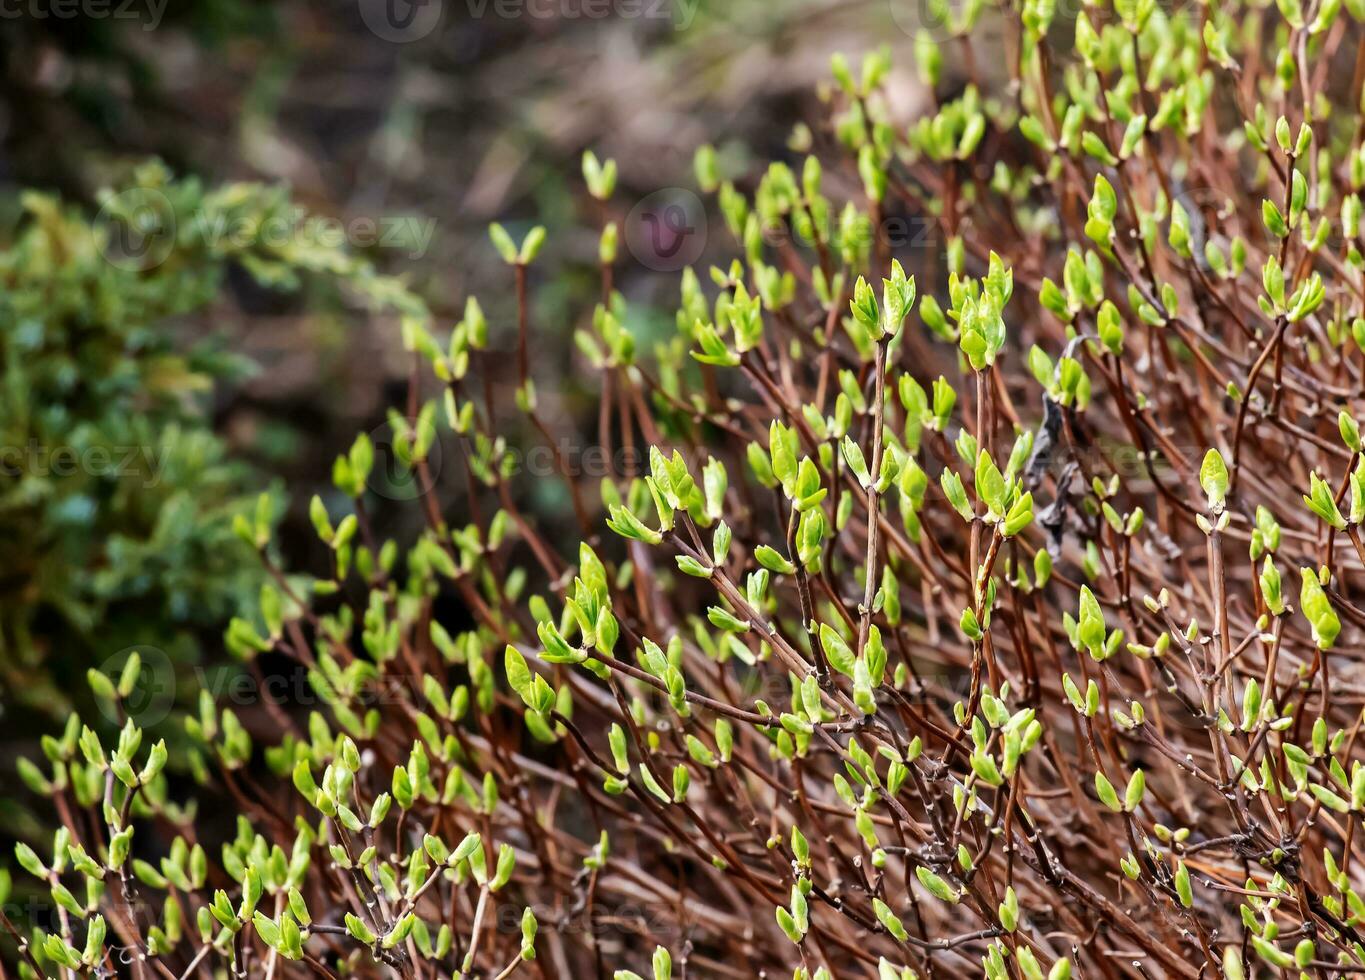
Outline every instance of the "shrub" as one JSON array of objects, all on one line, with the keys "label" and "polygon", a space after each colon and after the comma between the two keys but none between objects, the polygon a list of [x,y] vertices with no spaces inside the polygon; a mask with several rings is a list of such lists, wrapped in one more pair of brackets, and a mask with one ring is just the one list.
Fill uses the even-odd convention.
[{"label": "shrub", "polygon": [[[682,282],[677,338],[639,353],[618,294],[579,330],[584,365],[602,379],[596,441],[615,464],[592,495],[546,427],[552,411],[535,388],[528,282],[543,235],[492,230],[519,304],[515,355],[501,371],[477,303],[449,333],[412,317],[404,338],[440,386],[415,385],[392,447],[428,487],[439,431],[450,432],[445,482],[416,502],[429,526],[415,543],[377,540],[366,497],[375,446],[362,437],[333,470],[345,506],[313,500],[312,520],[335,560],[305,587],[276,566],[265,522],[238,525],[282,585],[229,631],[235,652],[295,661],[317,708],[303,717],[240,716],[206,694],[188,726],[204,791],[226,791],[242,816],[222,841],[172,802],[161,751],[130,725],[109,745],[73,719],[26,781],[82,818],[19,859],[62,909],[28,950],[51,969],[90,970],[124,947],[165,977],[230,966],[239,972],[606,975],[833,975],[1180,976],[1363,970],[1358,824],[1365,799],[1358,664],[1365,481],[1358,426],[1364,337],[1357,187],[1365,180],[1355,91],[1337,69],[1360,40],[1358,4],[1170,10],[1139,0],[1087,7],[1065,25],[1048,2],[968,10],[949,30],[965,66],[950,79],[931,34],[917,38],[917,66],[938,98],[908,129],[889,116],[887,56],[835,62],[831,120],[795,135],[799,167],[775,162],[749,192],[722,178],[709,150],[696,163],[743,257]],[[562,553],[564,530],[532,525],[517,502],[531,481],[506,437],[517,414],[544,436],[572,494],[583,543]],[[979,16],[999,27],[1009,82],[982,74],[971,31]],[[912,250],[882,233],[912,215],[931,215],[937,248]],[[613,168],[587,157],[589,192],[609,203]],[[615,260],[616,227],[602,228],[604,288]],[[111,697],[133,677],[95,681]]]},{"label": "shrub", "polygon": [[[232,383],[252,368],[246,359],[227,352],[216,334],[191,323],[222,309],[228,268],[243,265],[263,286],[295,290],[305,274],[316,273],[388,302],[394,286],[342,251],[284,231],[299,223],[285,191],[243,183],[208,191],[195,181],[173,181],[160,165],[147,165],[127,185],[110,192],[94,221],[49,197],[30,194],[0,260],[0,487],[0,548],[6,559],[0,586],[0,669],[7,702],[57,714],[69,708],[70,677],[128,647],[153,641],[180,662],[196,659],[198,639],[256,596],[263,574],[254,554],[232,534],[232,517],[252,498],[243,489],[255,483],[210,428],[209,403],[215,384]],[[248,231],[271,229],[269,239]]]}]

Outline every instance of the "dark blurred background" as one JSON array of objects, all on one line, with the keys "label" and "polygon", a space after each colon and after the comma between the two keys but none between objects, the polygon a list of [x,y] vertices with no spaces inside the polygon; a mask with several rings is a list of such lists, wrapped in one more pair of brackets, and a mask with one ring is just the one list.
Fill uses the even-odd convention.
[{"label": "dark blurred background", "polygon": [[[427,0],[411,6],[408,0],[274,0],[4,0],[7,13],[0,21],[0,194],[11,209],[21,188],[43,188],[94,207],[97,193],[146,157],[160,158],[178,175],[285,183],[301,206],[341,219],[351,242],[384,270],[401,273],[439,314],[456,314],[470,292],[480,295],[498,332],[506,276],[485,235],[490,220],[505,221],[515,236],[535,221],[548,225],[551,236],[536,291],[543,371],[566,365],[573,317],[590,314],[597,282],[591,267],[598,221],[583,191],[578,159],[586,147],[619,161],[618,217],[660,187],[692,186],[691,157],[698,143],[715,142],[732,173],[757,172],[748,162],[782,157],[793,124],[808,114],[835,49],[857,54],[881,43],[910,48],[886,0]],[[218,422],[239,450],[257,454],[290,480],[325,477],[330,458],[365,422],[380,420],[389,384],[407,375],[388,322],[364,318],[331,323],[296,314],[307,302],[256,295],[241,281],[238,314],[199,326],[229,333],[235,349],[252,357],[264,370],[216,406]],[[623,246],[622,291],[646,307],[670,303],[677,281],[637,265]],[[367,220],[383,232],[372,243],[363,232]],[[63,2],[75,15],[56,16]]]}]

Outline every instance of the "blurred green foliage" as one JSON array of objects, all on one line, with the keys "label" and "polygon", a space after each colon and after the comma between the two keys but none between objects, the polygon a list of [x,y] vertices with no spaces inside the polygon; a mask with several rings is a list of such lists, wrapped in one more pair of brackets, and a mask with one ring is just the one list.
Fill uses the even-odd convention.
[{"label": "blurred green foliage", "polygon": [[0,556],[0,703],[58,713],[68,708],[71,680],[135,643],[155,645],[180,664],[196,659],[196,629],[209,634],[244,603],[253,603],[262,575],[255,555],[231,533],[231,520],[261,486],[211,429],[210,398],[216,385],[242,379],[252,365],[216,346],[211,320],[224,307],[229,269],[240,266],[261,286],[293,291],[312,273],[366,303],[420,313],[422,305],[404,289],[320,233],[282,189],[247,183],[208,189],[195,180],[173,181],[163,166],[147,165],[119,193],[107,192],[94,219],[47,196],[28,194],[0,252]]}]

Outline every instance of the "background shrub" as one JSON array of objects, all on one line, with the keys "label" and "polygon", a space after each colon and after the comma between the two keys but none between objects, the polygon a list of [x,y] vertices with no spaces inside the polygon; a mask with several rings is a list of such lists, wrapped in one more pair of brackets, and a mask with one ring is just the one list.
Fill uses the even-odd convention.
[{"label": "background shrub", "polygon": [[[33,713],[59,719],[75,705],[91,706],[78,679],[93,665],[118,670],[131,649],[148,646],[168,694],[200,659],[200,646],[245,605],[254,605],[264,574],[255,555],[232,532],[232,517],[256,501],[262,477],[230,457],[210,418],[215,386],[237,384],[253,369],[250,361],[225,349],[220,338],[191,324],[229,311],[228,270],[243,267],[265,288],[294,290],[304,274],[347,285],[358,301],[415,303],[364,263],[296,228],[300,220],[286,192],[258,185],[236,184],[209,191],[194,181],[173,181],[159,165],[147,165],[125,187],[105,193],[105,205],[93,220],[47,196],[31,195],[0,259],[0,444],[4,446],[0,519],[0,547],[7,558],[0,586],[0,690],[5,706],[5,741],[33,745]],[[273,517],[280,501],[270,496],[262,512]]]}]

